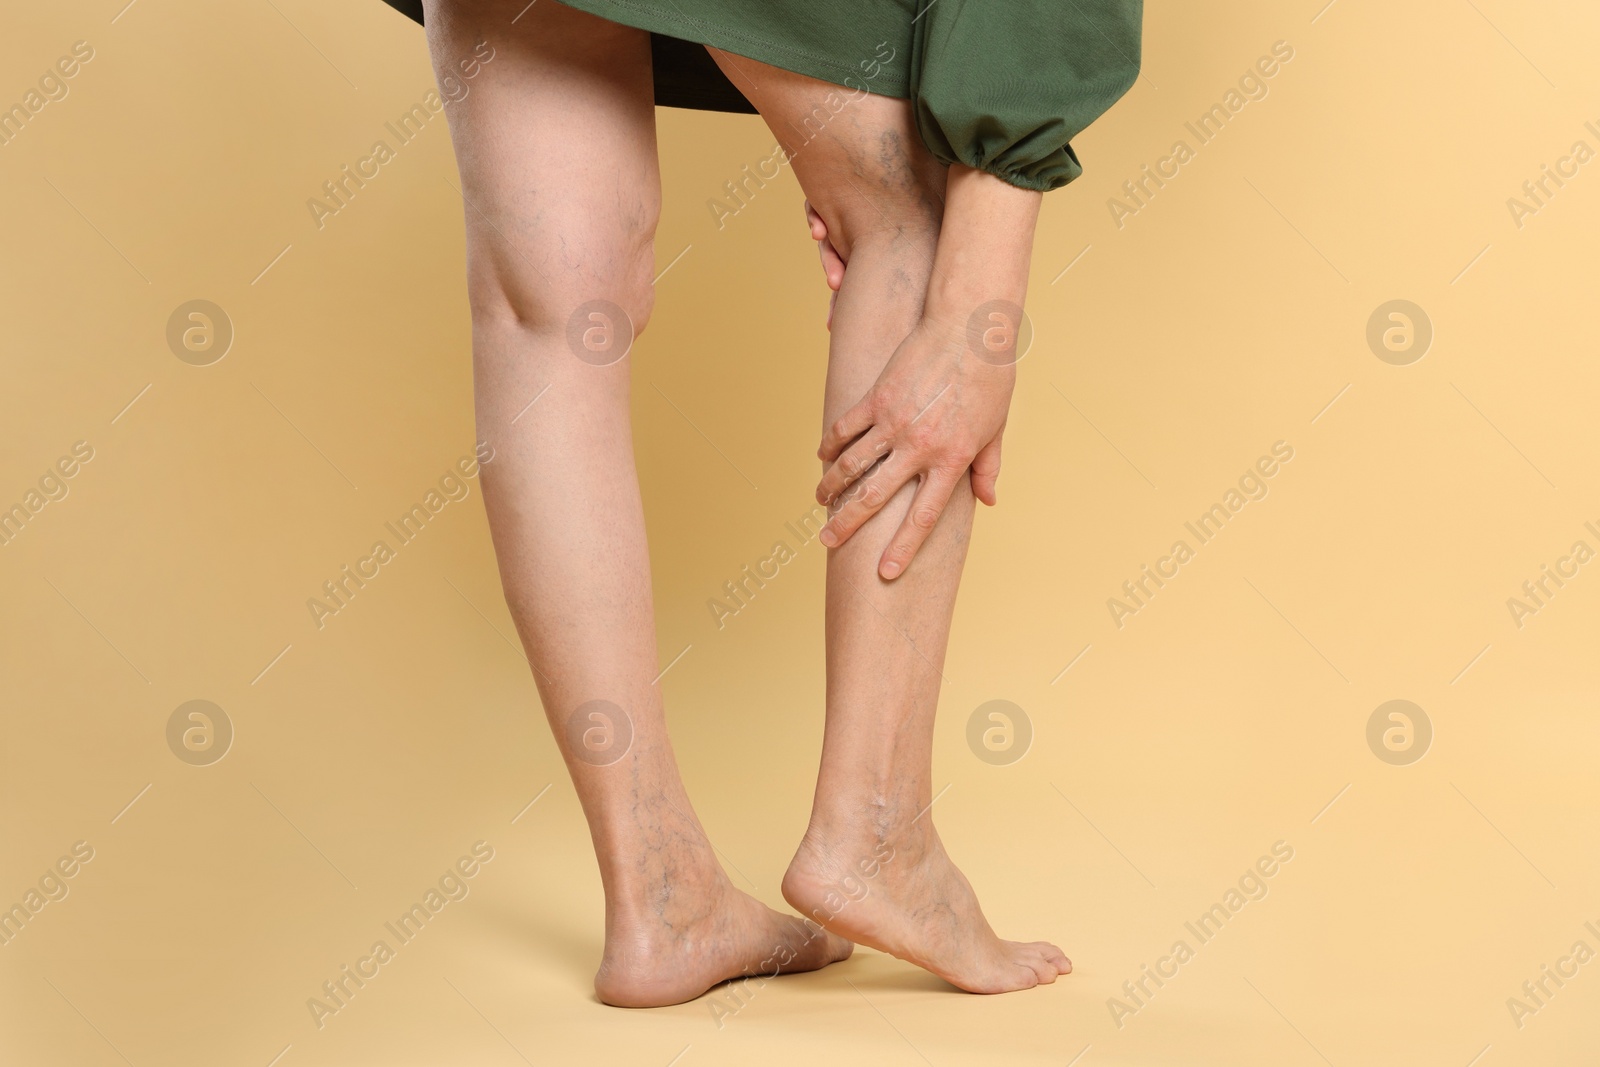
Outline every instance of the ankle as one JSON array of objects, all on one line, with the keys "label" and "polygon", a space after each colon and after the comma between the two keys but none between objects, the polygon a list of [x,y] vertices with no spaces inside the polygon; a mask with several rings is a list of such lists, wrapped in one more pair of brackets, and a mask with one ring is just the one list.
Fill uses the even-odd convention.
[{"label": "ankle", "polygon": [[921,865],[929,855],[942,847],[927,815],[910,826],[902,822],[875,826],[861,819],[837,821],[814,816],[790,864],[789,872],[798,883],[848,883],[861,880],[876,880],[886,867],[907,868]]},{"label": "ankle", "polygon": [[922,795],[923,790],[900,783],[879,789],[859,790],[848,796],[833,792],[814,806],[805,838],[822,845],[835,846],[847,843],[858,846],[864,843],[888,843],[899,847],[922,848],[933,836],[931,805]]},{"label": "ankle", "polygon": [[603,874],[608,915],[621,919],[658,922],[662,919],[702,910],[720,900],[733,889],[733,884],[716,861],[688,855],[675,857],[669,862],[629,865],[626,870],[615,868]]}]

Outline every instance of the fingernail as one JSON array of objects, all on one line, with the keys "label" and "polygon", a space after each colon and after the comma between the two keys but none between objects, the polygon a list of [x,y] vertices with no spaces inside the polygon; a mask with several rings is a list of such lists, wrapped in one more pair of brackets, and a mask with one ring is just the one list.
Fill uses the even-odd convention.
[{"label": "fingernail", "polygon": [[831,528],[825,527],[821,533],[819,538],[824,545],[829,548],[836,547],[838,540],[836,533]]},{"label": "fingernail", "polygon": [[880,572],[883,578],[888,579],[894,579],[899,573],[901,568],[898,562],[894,561],[888,561],[883,564]]}]

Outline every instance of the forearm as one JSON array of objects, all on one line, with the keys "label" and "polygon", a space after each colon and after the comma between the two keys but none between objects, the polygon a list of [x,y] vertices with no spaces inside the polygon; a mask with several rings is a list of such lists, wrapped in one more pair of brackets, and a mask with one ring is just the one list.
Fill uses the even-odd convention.
[{"label": "forearm", "polygon": [[1016,187],[991,174],[959,164],[950,166],[944,215],[923,317],[963,329],[974,310],[991,301],[1003,301],[1021,308],[1026,294],[1033,240],[1042,194]]}]

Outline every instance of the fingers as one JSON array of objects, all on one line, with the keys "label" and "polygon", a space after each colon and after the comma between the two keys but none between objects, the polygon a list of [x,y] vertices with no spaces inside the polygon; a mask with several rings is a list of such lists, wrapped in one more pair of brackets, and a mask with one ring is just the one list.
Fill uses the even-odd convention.
[{"label": "fingers", "polygon": [[893,580],[904,571],[938,521],[964,471],[950,468],[934,468],[924,476],[906,517],[880,560],[879,573],[884,580]]},{"label": "fingers", "polygon": [[826,547],[835,548],[844,543],[891,499],[900,488],[917,475],[911,461],[899,459],[896,455],[890,455],[871,476],[858,482],[845,503],[831,518],[819,533],[819,538]]},{"label": "fingers", "polygon": [[827,235],[826,223],[812,207],[808,199],[804,201],[804,210],[812,239],[819,241],[826,239]]},{"label": "fingers", "polygon": [[832,463],[853,440],[868,429],[874,422],[872,408],[873,394],[869,394],[848,410],[825,430],[818,451],[818,457],[826,462]]},{"label": "fingers", "polygon": [[845,270],[845,263],[828,240],[821,240],[818,244],[818,250],[825,276],[826,284],[836,292],[841,288]]},{"label": "fingers", "polygon": [[[902,575],[940,519],[962,477],[969,475],[976,495],[992,506],[996,500],[994,489],[999,470],[999,437],[981,451],[969,468],[935,466],[919,475],[915,474],[920,458],[890,451],[893,443],[875,426],[842,453],[825,474],[816,494],[819,502],[829,503],[843,496],[849,497],[821,531],[821,541],[830,548],[843,544],[914,476],[922,479],[907,514],[880,559],[878,571],[882,580],[889,581]],[[889,456],[870,476],[862,477],[888,452]]]},{"label": "fingers", "polygon": [[1001,435],[997,434],[995,438],[978,453],[971,465],[971,485],[974,496],[987,506],[997,505],[997,482],[1001,465]]},{"label": "fingers", "polygon": [[[806,217],[812,239],[818,242],[818,250],[827,283],[831,290],[837,291],[842,284],[845,268],[845,262],[828,239],[828,230],[825,222],[806,200],[805,205]],[[830,305],[830,326],[831,324],[831,303]]]},{"label": "fingers", "polygon": [[868,471],[891,447],[886,433],[881,428],[875,427],[846,449],[824,474],[816,489],[816,499],[823,504],[830,504]]}]

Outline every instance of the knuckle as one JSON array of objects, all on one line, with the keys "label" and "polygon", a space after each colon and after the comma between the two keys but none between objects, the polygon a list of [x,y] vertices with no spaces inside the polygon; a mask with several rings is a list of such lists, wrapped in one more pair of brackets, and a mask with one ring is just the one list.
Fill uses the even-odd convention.
[{"label": "knuckle", "polygon": [[919,421],[906,427],[904,436],[909,445],[919,452],[933,451],[939,448],[941,437],[939,429],[927,421]]},{"label": "knuckle", "polygon": [[939,509],[930,504],[915,507],[910,517],[914,526],[923,531],[931,530],[938,520],[940,513]]}]

